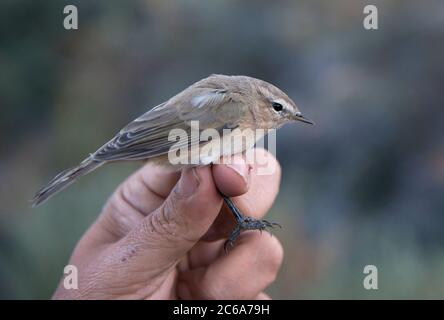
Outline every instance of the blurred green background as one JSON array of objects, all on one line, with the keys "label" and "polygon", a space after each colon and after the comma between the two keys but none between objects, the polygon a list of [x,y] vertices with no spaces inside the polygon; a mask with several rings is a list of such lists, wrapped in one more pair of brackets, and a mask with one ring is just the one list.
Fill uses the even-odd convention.
[{"label": "blurred green background", "polygon": [[[269,216],[286,226],[275,233],[283,243],[286,255],[282,270],[269,292],[275,298],[444,298],[444,2],[439,0],[335,1],[108,1],[58,1],[2,0],[0,6],[0,128],[1,132],[0,189],[0,298],[50,298],[75,243],[97,216],[110,193],[128,174],[137,168],[138,164],[116,164],[107,166],[83,179],[38,209],[31,209],[28,201],[36,190],[62,169],[76,164],[132,119],[201,78],[213,73],[250,75],[276,84],[291,96],[316,126],[288,125],[278,132],[277,155],[284,172],[280,194]],[[374,3],[379,8],[379,31],[366,31],[363,27],[363,6]],[[79,9],[79,30],[69,32],[63,28],[63,6],[74,3]],[[363,267],[368,264],[377,265],[379,272],[379,289],[370,291],[363,289]]]}]

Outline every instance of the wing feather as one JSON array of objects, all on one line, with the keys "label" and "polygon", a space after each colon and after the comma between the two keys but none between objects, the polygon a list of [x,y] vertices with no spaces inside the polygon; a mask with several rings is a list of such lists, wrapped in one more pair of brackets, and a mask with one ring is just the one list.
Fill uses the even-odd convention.
[{"label": "wing feather", "polygon": [[[198,139],[191,140],[191,121],[199,120],[199,131],[212,127],[221,133],[224,128],[237,126],[235,122],[239,120],[238,116],[231,116],[229,111],[226,116],[217,111],[221,108],[228,108],[234,111],[241,107],[230,95],[227,90],[221,89],[198,88],[193,90],[189,88],[166,102],[155,107],[124,127],[115,137],[93,154],[94,159],[100,161],[135,160],[149,158],[167,154],[172,146],[179,147],[186,145],[190,147],[200,143]],[[188,140],[180,145],[175,141],[169,141],[168,137],[172,129],[183,129],[187,134]]]}]

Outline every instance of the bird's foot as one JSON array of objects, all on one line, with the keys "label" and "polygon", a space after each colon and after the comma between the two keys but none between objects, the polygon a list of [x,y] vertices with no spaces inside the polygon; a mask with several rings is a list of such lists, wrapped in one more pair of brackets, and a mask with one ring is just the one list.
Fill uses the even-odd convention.
[{"label": "bird's foot", "polygon": [[277,226],[277,227],[282,228],[278,223],[270,222],[266,220],[259,220],[249,217],[241,215],[240,219],[237,219],[237,223],[234,229],[233,229],[224,245],[225,252],[228,252],[229,248],[234,246],[236,240],[242,231],[251,230],[258,230],[261,232],[267,230],[272,236],[271,229]]}]

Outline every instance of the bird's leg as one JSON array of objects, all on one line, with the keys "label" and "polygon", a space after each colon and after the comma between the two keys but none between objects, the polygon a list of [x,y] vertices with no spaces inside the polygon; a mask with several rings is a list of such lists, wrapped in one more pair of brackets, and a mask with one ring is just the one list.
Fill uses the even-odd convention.
[{"label": "bird's leg", "polygon": [[[242,231],[249,230],[261,230],[259,231],[267,230],[267,228],[273,228],[276,226],[281,227],[279,224],[267,221],[268,220],[259,220],[243,215],[235,205],[231,199],[225,195],[221,194],[222,197],[225,203],[230,210],[234,217],[236,221],[236,225],[234,229],[233,229],[224,245],[225,251],[228,251],[228,248],[234,246],[234,243]],[[270,230],[268,230],[270,233],[271,234]]]}]

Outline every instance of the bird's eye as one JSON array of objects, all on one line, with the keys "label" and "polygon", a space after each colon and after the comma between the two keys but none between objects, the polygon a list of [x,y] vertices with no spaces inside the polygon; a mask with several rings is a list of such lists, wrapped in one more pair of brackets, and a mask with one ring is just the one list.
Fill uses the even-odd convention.
[{"label": "bird's eye", "polygon": [[275,102],[274,103],[273,101],[272,106],[275,111],[279,111],[278,112],[283,110],[283,108],[282,104]]}]

